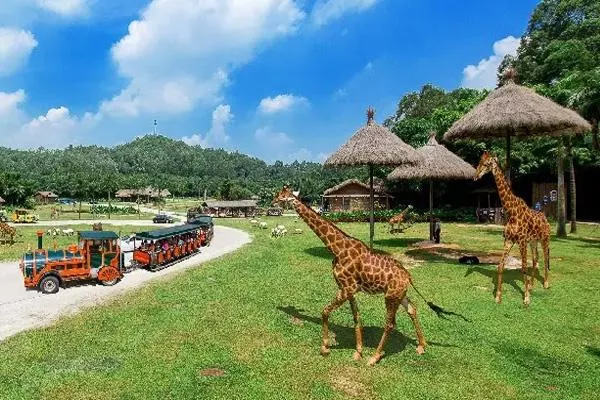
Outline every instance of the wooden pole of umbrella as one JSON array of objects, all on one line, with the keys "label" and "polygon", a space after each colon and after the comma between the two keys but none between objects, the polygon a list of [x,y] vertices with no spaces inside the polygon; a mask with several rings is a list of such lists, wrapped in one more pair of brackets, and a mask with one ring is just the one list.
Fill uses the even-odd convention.
[{"label": "wooden pole of umbrella", "polygon": [[388,166],[396,166],[406,164],[415,164],[419,162],[421,157],[412,147],[404,142],[387,128],[376,123],[374,119],[375,111],[371,106],[367,111],[367,123],[356,131],[338,150],[328,157],[324,164],[326,166],[369,166],[369,188],[370,212],[369,221],[370,225],[369,244],[371,249],[373,248],[374,228],[374,169],[375,165]]},{"label": "wooden pole of umbrella", "polygon": [[373,182],[374,168],[373,164],[369,164],[369,171],[370,193],[370,245],[370,249],[373,250],[374,228],[374,191]]}]

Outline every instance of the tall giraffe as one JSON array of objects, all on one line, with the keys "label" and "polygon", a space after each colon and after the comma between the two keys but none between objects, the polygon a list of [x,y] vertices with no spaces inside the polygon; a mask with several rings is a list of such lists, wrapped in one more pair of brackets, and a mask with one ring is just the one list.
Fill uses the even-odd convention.
[{"label": "tall giraffe", "polygon": [[[508,217],[504,230],[504,251],[498,269],[498,279],[496,293],[496,302],[500,304],[502,295],[502,274],[504,269],[506,258],[515,243],[519,245],[521,259],[521,266],[525,288],[524,299],[524,305],[530,304],[530,290],[534,283],[538,268],[538,258],[537,241],[541,242],[544,259],[544,281],[543,285],[546,290],[549,286],[548,277],[550,267],[549,258],[549,248],[550,226],[544,214],[528,207],[524,200],[513,194],[502,170],[499,166],[497,158],[484,151],[478,166],[475,180],[479,179],[487,173],[491,171],[495,179],[500,199]],[[527,271],[527,247],[529,243],[532,254],[533,273],[528,280]]]},{"label": "tall giraffe", "polygon": [[[414,287],[410,274],[398,261],[390,257],[374,253],[361,241],[349,236],[303,203],[285,186],[272,203],[291,203],[299,215],[323,242],[334,257],[332,264],[334,278],[339,288],[335,299],[324,308],[322,314],[322,337],[321,354],[325,356],[330,353],[328,323],[329,315],[345,302],[349,301],[355,325],[356,347],[353,359],[359,361],[362,357],[362,326],[354,294],[361,291],[371,294],[384,293],[387,313],[384,331],[375,353],[369,360],[368,365],[375,365],[383,356],[383,348],[390,333],[396,326],[395,316],[401,303],[412,320],[418,340],[417,353],[423,355],[426,344],[416,313],[416,308],[410,301],[406,295],[409,285]],[[446,312],[428,301],[429,306],[439,315]]]}]

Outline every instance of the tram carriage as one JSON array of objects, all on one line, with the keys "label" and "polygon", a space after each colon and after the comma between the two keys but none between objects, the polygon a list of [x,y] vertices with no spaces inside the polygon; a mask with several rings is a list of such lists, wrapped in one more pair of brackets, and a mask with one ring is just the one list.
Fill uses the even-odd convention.
[{"label": "tram carriage", "polygon": [[144,232],[137,233],[134,238],[134,249],[132,260],[132,267],[137,268],[146,268],[153,271],[165,268],[171,265],[175,262],[188,257],[199,251],[202,246],[206,245],[207,241],[206,232],[199,226],[195,224],[186,224],[178,226]]}]

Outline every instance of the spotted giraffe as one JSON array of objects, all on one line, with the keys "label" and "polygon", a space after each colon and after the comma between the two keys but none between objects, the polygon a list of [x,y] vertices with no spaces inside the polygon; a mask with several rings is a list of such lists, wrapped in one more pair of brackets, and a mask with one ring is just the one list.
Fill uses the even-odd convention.
[{"label": "spotted giraffe", "polygon": [[[543,286],[546,290],[549,286],[548,278],[550,268],[549,251],[550,226],[544,214],[528,207],[524,200],[513,194],[502,170],[499,166],[497,158],[484,151],[478,166],[475,180],[479,179],[487,173],[492,172],[496,182],[498,193],[507,217],[507,222],[504,229],[504,251],[498,269],[498,276],[496,294],[496,302],[500,304],[502,296],[502,276],[507,256],[515,243],[519,246],[521,258],[521,266],[525,288],[524,293],[524,304],[528,305],[530,301],[530,290],[534,283],[538,268],[538,256],[537,243],[541,242],[544,260],[544,281]],[[531,246],[533,273],[528,278],[527,253],[527,245]]]},{"label": "spotted giraffe", "polygon": [[17,232],[15,228],[10,226],[6,223],[4,222],[0,222],[0,236],[4,237],[6,241],[7,238],[10,239],[10,245],[14,244],[14,240],[17,234]]},{"label": "spotted giraffe", "polygon": [[[401,304],[411,319],[416,331],[418,343],[416,352],[423,355],[426,344],[417,316],[417,310],[407,296],[407,289],[414,284],[409,273],[396,259],[372,252],[364,243],[357,239],[350,237],[330,222],[324,219],[316,212],[302,203],[289,188],[285,187],[275,198],[273,203],[292,203],[297,213],[318,236],[334,256],[332,264],[334,277],[339,289],[334,300],[322,310],[322,337],[321,354],[325,356],[330,353],[329,344],[328,321],[330,314],[347,301],[349,301],[355,325],[356,350],[353,356],[354,360],[361,360],[363,351],[362,326],[356,301],[354,295],[361,290],[369,294],[384,293],[387,315],[383,333],[374,355],[369,359],[368,365],[374,365],[382,358],[383,348],[390,333],[396,326],[395,316]],[[440,308],[428,302],[429,306],[439,315]]]},{"label": "spotted giraffe", "polygon": [[403,224],[406,220],[408,211],[412,210],[413,207],[410,204],[408,207],[398,214],[397,214],[390,218],[388,222],[389,226],[389,233],[393,233],[397,230],[395,229],[400,229],[402,222]]}]

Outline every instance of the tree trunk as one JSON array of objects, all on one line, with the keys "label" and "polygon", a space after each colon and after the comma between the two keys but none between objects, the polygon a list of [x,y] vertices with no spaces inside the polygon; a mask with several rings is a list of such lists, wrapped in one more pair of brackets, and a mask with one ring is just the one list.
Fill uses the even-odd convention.
[{"label": "tree trunk", "polygon": [[576,180],[574,164],[574,159],[572,146],[569,149],[569,176],[570,180],[569,184],[570,196],[570,215],[571,213],[570,233],[576,233],[577,229],[576,214]]},{"label": "tree trunk", "polygon": [[557,227],[557,231],[556,235],[559,237],[567,237],[566,228],[566,215],[564,183],[564,160],[565,156],[564,147],[562,143],[559,144],[557,163],[557,177],[558,175],[557,184]]},{"label": "tree trunk", "polygon": [[600,127],[597,119],[592,119],[592,132],[593,148],[599,151],[600,147],[600,138],[599,140]]}]

